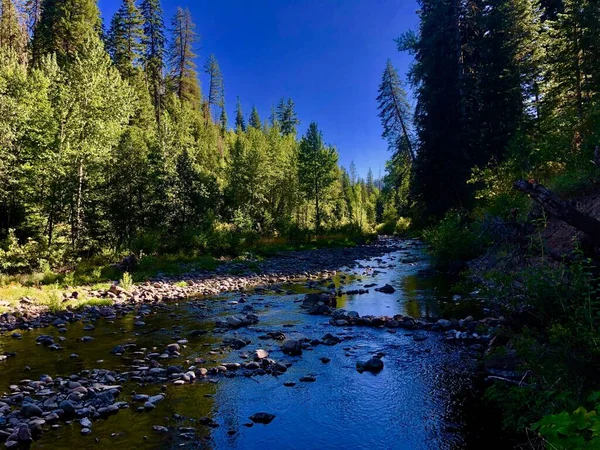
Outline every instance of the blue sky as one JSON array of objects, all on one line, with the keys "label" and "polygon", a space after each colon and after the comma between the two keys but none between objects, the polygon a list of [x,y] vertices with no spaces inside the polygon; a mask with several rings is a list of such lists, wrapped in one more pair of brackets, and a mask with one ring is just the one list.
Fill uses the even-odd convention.
[{"label": "blue sky", "polygon": [[[211,0],[180,0],[176,2],[163,0],[162,5],[165,12],[165,22],[168,26],[177,6],[189,7],[202,39],[197,49],[199,56],[198,66],[202,67],[210,52],[216,55],[224,76],[228,116],[233,119],[236,96],[240,97],[247,116],[255,103],[263,119],[269,116],[271,107],[282,97],[294,98],[301,123],[299,130],[302,134],[311,121],[318,122],[326,141],[339,149],[341,163],[347,167],[354,161],[361,176],[365,176],[370,166],[376,178],[389,156],[386,144],[381,138],[381,128],[375,98],[386,59],[390,57],[402,76],[406,74],[411,60],[409,56],[398,52],[393,39],[403,32],[417,25],[417,3],[413,0]],[[120,5],[121,0],[98,0],[107,26],[112,15]],[[206,90],[206,78],[201,74],[202,89]]]}]

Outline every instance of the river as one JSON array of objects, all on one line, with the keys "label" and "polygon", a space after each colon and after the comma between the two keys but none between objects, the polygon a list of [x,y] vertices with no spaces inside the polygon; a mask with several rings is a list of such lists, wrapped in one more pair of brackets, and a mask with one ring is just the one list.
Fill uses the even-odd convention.
[{"label": "river", "polygon": [[[369,289],[369,293],[340,296],[337,306],[364,315],[409,315],[415,317],[440,317],[447,310],[449,281],[446,276],[431,274],[425,248],[416,241],[406,241],[401,250],[339,270],[334,278],[320,282],[283,285],[245,293],[231,293],[207,299],[197,298],[156,308],[142,308],[138,313],[110,322],[102,318],[90,323],[70,323],[65,334],[53,327],[24,333],[20,341],[5,335],[0,340],[0,352],[17,352],[17,356],[1,363],[0,386],[8,393],[10,384],[18,384],[23,378],[35,380],[44,374],[66,377],[87,369],[108,369],[120,374],[132,372],[154,348],[160,353],[168,344],[181,341],[181,355],[162,364],[211,368],[225,362],[245,364],[259,347],[269,352],[271,358],[290,366],[281,376],[244,374],[241,370],[181,385],[126,381],[119,399],[131,404],[106,420],[93,421],[90,434],[83,436],[77,419],[70,424],[58,423],[32,444],[33,449],[113,448],[160,449],[180,448],[235,449],[477,449],[492,441],[502,449],[499,430],[489,419],[477,385],[478,360],[464,347],[445,342],[441,333],[427,332],[427,339],[416,341],[411,330],[361,327],[346,328],[329,325],[329,317],[309,315],[298,305],[304,294],[328,287],[332,283],[346,291],[363,288],[366,284],[391,285],[397,290],[391,295]],[[335,346],[316,345],[304,350],[301,356],[287,356],[281,352],[281,341],[258,338],[274,331],[285,333],[287,339],[318,339],[330,332],[343,340]],[[215,330],[214,320],[237,314],[250,305],[260,321],[257,325],[226,332]],[[133,393],[167,396],[150,411],[138,412],[138,405],[131,401]],[[357,372],[355,364],[378,354],[386,366],[379,374]],[[41,333],[61,340],[62,351],[53,351],[35,342]],[[222,346],[223,338],[233,336],[250,340],[251,344],[237,351]],[[267,412],[276,416],[270,424],[252,424],[248,417],[257,412]],[[129,352],[121,356],[110,354],[115,346],[135,342],[137,354]],[[315,382],[299,382],[306,375],[316,378]],[[202,330],[205,334],[190,336],[190,330]],[[82,336],[94,337],[92,342],[82,342]],[[141,319],[145,324],[142,328],[133,324]]]}]

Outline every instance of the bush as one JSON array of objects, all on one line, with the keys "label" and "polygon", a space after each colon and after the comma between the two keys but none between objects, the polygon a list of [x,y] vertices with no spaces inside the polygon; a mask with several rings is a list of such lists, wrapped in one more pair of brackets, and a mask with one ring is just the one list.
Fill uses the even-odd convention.
[{"label": "bush", "polygon": [[480,247],[478,238],[475,233],[471,230],[463,217],[457,212],[453,211],[448,213],[437,225],[424,230],[422,235],[423,239],[430,247],[430,251],[434,259],[435,264],[442,267],[447,266],[458,261],[465,261],[475,256],[478,252]]},{"label": "bush", "polygon": [[124,272],[122,277],[119,282],[120,286],[127,291],[130,291],[133,286],[133,281],[131,276],[128,272]]},{"label": "bush", "polygon": [[579,407],[572,414],[565,411],[558,414],[548,415],[538,422],[531,428],[538,431],[540,435],[544,438],[548,449],[596,449],[600,448],[600,416],[597,415],[600,410],[600,392],[595,392],[587,400],[594,405],[594,409],[589,411],[583,406]]},{"label": "bush", "polygon": [[400,235],[405,234],[410,230],[411,222],[412,221],[408,218],[404,217],[399,217],[395,225],[394,232],[396,235]]},{"label": "bush", "polygon": [[41,257],[44,253],[44,245],[29,238],[23,245],[19,244],[15,231],[10,229],[7,237],[0,247],[0,273],[10,274],[25,273],[30,273],[39,269],[40,265],[43,260]]}]

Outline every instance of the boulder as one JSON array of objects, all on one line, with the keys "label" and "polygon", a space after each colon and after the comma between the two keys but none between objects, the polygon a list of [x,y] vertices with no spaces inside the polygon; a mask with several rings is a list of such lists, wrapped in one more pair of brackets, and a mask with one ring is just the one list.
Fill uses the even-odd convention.
[{"label": "boulder", "polygon": [[292,356],[297,356],[302,354],[302,347],[300,342],[295,340],[287,340],[282,347],[282,349],[283,353]]},{"label": "boulder", "polygon": [[252,415],[249,418],[252,422],[262,424],[268,424],[272,422],[275,418],[276,416],[272,414],[264,412],[260,412]]},{"label": "boulder", "polygon": [[372,358],[365,362],[357,362],[356,366],[358,371],[361,373],[367,371],[375,374],[381,372],[384,367],[383,361],[379,358]]},{"label": "boulder", "polygon": [[382,293],[391,294],[392,294],[396,292],[395,288],[388,284],[387,284],[382,287],[378,288],[377,288],[374,290]]}]

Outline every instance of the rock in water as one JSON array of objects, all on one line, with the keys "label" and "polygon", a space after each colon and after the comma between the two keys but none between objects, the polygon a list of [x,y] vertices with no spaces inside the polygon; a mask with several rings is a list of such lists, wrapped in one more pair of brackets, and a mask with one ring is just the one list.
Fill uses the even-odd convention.
[{"label": "rock in water", "polygon": [[282,348],[283,353],[286,354],[293,356],[301,355],[302,353],[302,347],[300,342],[295,340],[289,340],[284,343],[284,344]]},{"label": "rock in water", "polygon": [[255,354],[254,359],[257,361],[267,358],[268,358],[269,354],[268,352],[263,349],[259,349],[255,351]]},{"label": "rock in water", "polygon": [[392,294],[395,293],[396,290],[391,285],[387,284],[382,287],[374,289],[376,290],[376,291],[388,294]]},{"label": "rock in water", "polygon": [[367,371],[373,373],[379,373],[384,368],[384,364],[382,360],[378,358],[372,358],[365,362],[357,362],[357,370],[362,373],[362,372]]},{"label": "rock in water", "polygon": [[255,423],[268,424],[272,422],[276,416],[272,414],[264,412],[258,412],[260,413],[256,413],[249,417],[250,420]]}]

